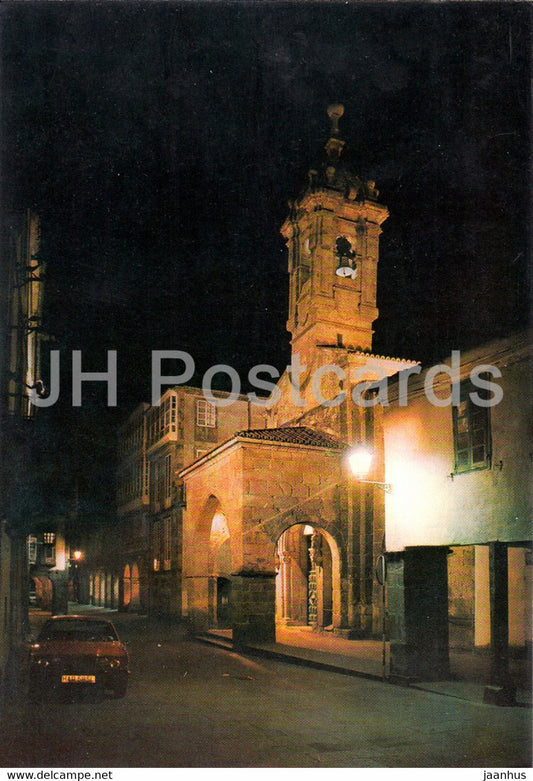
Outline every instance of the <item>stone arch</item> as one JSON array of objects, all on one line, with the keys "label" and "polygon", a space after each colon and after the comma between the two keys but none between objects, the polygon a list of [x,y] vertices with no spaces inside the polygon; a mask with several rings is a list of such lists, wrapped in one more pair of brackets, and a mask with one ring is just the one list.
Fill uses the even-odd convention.
[{"label": "stone arch", "polygon": [[106,592],[106,581],[105,572],[99,569],[94,572],[91,577],[91,603],[97,606],[103,607],[105,606]]},{"label": "stone arch", "polygon": [[310,625],[317,628],[340,627],[342,619],[341,600],[341,564],[340,547],[334,535],[318,522],[307,518],[291,523],[282,528],[276,541],[276,620],[278,624],[291,625]]},{"label": "stone arch", "polygon": [[138,565],[135,561],[131,567],[131,607],[135,609],[139,608],[140,604],[140,582],[139,569]]},{"label": "stone arch", "polygon": [[231,573],[231,538],[227,519],[224,513],[218,508],[212,518],[209,541],[208,562],[208,573],[212,575],[229,577]]},{"label": "stone arch", "polygon": [[131,569],[129,564],[126,564],[124,568],[123,575],[123,605],[126,610],[130,607],[132,595],[131,582]]},{"label": "stone arch", "polygon": [[48,576],[42,575],[33,575],[30,579],[33,583],[33,588],[35,595],[35,603],[40,609],[47,610],[52,610],[52,601],[53,585],[51,580]]},{"label": "stone arch", "polygon": [[218,629],[228,629],[231,625],[231,574],[232,570],[231,551],[231,537],[227,518],[219,507],[212,518],[209,542],[208,573],[211,579],[212,601],[210,606],[211,624]]},{"label": "stone arch", "polygon": [[194,557],[195,567],[198,571],[209,572],[212,554],[211,535],[214,516],[218,514],[224,515],[227,518],[220,501],[214,494],[210,494],[204,503],[201,511],[198,515],[196,521],[194,531],[195,544],[194,549]]},{"label": "stone arch", "polygon": [[218,497],[210,493],[197,517],[195,528],[195,539],[194,564],[196,572],[207,574],[207,582],[205,595],[209,628],[225,629],[231,627],[231,577],[233,569],[233,551],[234,537],[231,533],[231,524]]},{"label": "stone arch", "polygon": [[[122,574],[122,607],[126,610],[138,610],[141,606],[141,580],[138,562],[134,561],[125,565]],[[113,581],[111,588],[112,588],[112,599],[115,600],[115,585]]]}]

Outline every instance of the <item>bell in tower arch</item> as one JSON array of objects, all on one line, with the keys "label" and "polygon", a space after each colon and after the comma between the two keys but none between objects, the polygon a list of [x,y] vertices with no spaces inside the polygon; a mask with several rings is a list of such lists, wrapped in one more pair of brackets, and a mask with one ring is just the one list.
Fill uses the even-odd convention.
[{"label": "bell in tower arch", "polygon": [[344,278],[348,277],[355,279],[357,273],[357,269],[355,263],[355,253],[349,240],[345,236],[340,236],[336,238],[335,253],[337,260],[337,267],[335,272],[337,276]]}]

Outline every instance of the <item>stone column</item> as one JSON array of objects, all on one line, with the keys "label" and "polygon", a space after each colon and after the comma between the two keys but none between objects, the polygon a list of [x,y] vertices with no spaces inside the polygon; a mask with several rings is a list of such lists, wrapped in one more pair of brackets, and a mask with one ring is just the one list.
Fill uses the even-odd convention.
[{"label": "stone column", "polygon": [[68,612],[68,570],[60,570],[56,571],[52,570],[50,573],[50,579],[52,582],[52,604],[51,609],[52,615],[65,614]]},{"label": "stone column", "polygon": [[254,642],[261,643],[275,643],[275,572],[241,571],[232,576],[232,617],[233,645],[238,648]]},{"label": "stone column", "polygon": [[396,680],[408,679],[410,666],[406,644],[404,573],[404,561],[401,554],[388,555],[387,562],[387,613],[388,635],[390,643],[390,678]]},{"label": "stone column", "polygon": [[388,615],[391,661],[390,666],[390,675],[393,680],[439,680],[449,677],[447,568],[447,548],[431,547],[413,549],[388,557],[387,571]]},{"label": "stone column", "polygon": [[185,581],[185,586],[187,590],[187,615],[189,626],[191,633],[196,634],[207,631],[209,627],[209,576],[188,576]]},{"label": "stone column", "polygon": [[491,638],[490,648],[491,652],[491,668],[490,685],[485,688],[484,695],[484,701],[499,705],[511,705],[515,704],[516,688],[509,673],[509,619],[508,596],[508,547],[506,543],[498,542],[492,542],[489,547],[490,618]]},{"label": "stone column", "polygon": [[507,547],[505,543],[496,542],[489,545],[490,607],[491,639],[491,683],[495,685],[506,685],[509,681],[509,648],[508,643],[509,639],[508,624],[508,558]]},{"label": "stone column", "polygon": [[280,558],[280,584],[281,608],[280,612],[282,623],[289,623],[291,616],[291,556],[285,549],[281,551]]},{"label": "stone column", "polygon": [[323,625],[322,579],[321,576],[322,554],[322,539],[320,533],[314,530],[310,540],[309,555],[311,566],[308,576],[308,624],[312,626]]}]

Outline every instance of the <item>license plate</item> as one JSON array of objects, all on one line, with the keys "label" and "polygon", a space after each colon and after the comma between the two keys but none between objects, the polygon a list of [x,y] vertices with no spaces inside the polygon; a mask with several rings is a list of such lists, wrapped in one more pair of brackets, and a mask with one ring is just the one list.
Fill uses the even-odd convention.
[{"label": "license plate", "polygon": [[90,683],[94,684],[96,681],[96,677],[93,675],[62,675],[61,680],[62,683]]}]

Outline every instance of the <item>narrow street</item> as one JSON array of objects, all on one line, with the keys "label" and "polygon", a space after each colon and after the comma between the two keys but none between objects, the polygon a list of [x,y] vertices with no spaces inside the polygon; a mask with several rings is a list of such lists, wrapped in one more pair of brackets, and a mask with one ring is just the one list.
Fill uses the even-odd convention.
[{"label": "narrow street", "polygon": [[128,694],[121,700],[75,697],[68,701],[49,700],[31,705],[23,692],[10,702],[1,733],[0,753],[2,767],[368,767],[526,767],[530,765],[531,710],[526,708],[503,708],[269,660],[253,659],[190,640],[182,628],[154,625],[142,617],[109,614],[130,651],[132,672]]}]

